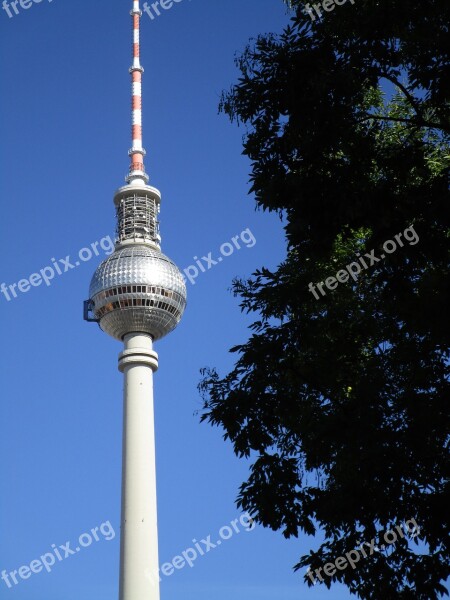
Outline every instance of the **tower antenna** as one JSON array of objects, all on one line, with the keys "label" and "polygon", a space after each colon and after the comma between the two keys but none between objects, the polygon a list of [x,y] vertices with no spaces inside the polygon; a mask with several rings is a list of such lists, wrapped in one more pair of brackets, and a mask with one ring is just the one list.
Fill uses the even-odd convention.
[{"label": "tower antenna", "polygon": [[133,63],[129,70],[131,75],[132,85],[132,146],[128,153],[131,158],[130,169],[126,179],[128,183],[138,180],[148,184],[149,178],[145,171],[144,158],[146,152],[143,147],[142,128],[142,77],[144,70],[140,62],[140,20],[143,12],[140,9],[139,0],[133,0],[133,7],[130,13],[132,17],[133,27]]}]

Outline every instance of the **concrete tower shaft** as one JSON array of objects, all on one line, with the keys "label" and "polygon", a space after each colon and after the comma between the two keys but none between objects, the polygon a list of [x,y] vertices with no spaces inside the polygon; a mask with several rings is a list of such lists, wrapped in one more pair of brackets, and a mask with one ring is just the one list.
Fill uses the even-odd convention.
[{"label": "concrete tower shaft", "polygon": [[122,482],[121,527],[119,600],[160,600],[158,571],[159,567],[158,548],[156,477],[153,393],[153,373],[158,369],[158,355],[153,351],[151,338],[146,335],[129,334],[124,338],[124,350],[119,356],[119,369],[124,375]]}]

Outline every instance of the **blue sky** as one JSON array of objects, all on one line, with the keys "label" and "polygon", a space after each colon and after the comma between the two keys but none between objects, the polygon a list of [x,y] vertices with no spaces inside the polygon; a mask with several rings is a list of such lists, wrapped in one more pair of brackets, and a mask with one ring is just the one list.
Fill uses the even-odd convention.
[{"label": "blue sky", "polygon": [[[90,278],[104,254],[77,261],[79,251],[113,234],[115,224],[112,200],[114,190],[123,184],[129,161],[131,32],[128,1],[42,0],[10,18],[0,10],[1,71],[3,75],[0,117],[2,218],[0,240],[2,256],[0,283],[12,285],[57,262],[63,272],[48,283],[16,291],[17,297],[0,295],[2,334],[2,400],[0,408],[0,570],[13,571],[59,546],[108,521],[117,535],[109,541],[103,538],[53,566],[51,572],[36,573],[9,589],[0,579],[0,600],[104,600],[117,597],[119,548],[122,378],[116,367],[121,345],[82,320],[82,302],[87,297]],[[246,340],[249,318],[239,313],[238,302],[229,291],[233,276],[248,276],[259,266],[275,267],[285,253],[282,226],[275,216],[256,212],[248,193],[249,163],[241,156],[243,131],[218,112],[220,93],[238,78],[233,55],[260,32],[279,31],[288,19],[281,0],[183,0],[154,20],[142,16],[141,49],[144,74],[144,142],[151,182],[163,192],[161,227],[163,250],[183,269],[210,252],[218,258],[220,246],[249,228],[257,242],[251,248],[245,245],[188,285],[189,305],[177,331],[157,344],[161,367],[155,379],[160,561],[169,561],[197,540],[212,536],[240,515],[234,503],[240,483],[246,478],[248,465],[235,457],[219,430],[198,422],[201,402],[197,389],[201,366],[215,366],[223,373],[233,364],[227,348]],[[162,600],[283,600],[351,597],[342,587],[308,589],[291,569],[302,553],[318,543],[308,538],[287,541],[279,534],[259,528],[250,532],[242,531],[188,567],[162,580]],[[63,269],[68,256],[74,268]]]}]

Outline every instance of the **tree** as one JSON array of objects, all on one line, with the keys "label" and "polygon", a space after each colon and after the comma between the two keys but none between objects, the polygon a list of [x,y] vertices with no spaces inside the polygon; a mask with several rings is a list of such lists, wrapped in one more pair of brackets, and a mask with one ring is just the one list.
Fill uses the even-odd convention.
[{"label": "tree", "polygon": [[[449,469],[449,256],[449,136],[450,132],[448,30],[450,7],[444,0],[374,2],[369,0],[347,3],[312,20],[299,0],[291,2],[294,17],[281,35],[262,35],[237,58],[241,79],[222,97],[221,110],[247,128],[243,152],[252,161],[251,190],[260,209],[279,212],[286,230],[287,257],[273,273],[262,266],[248,281],[236,280],[233,287],[243,310],[256,315],[248,341],[231,349],[237,354],[234,370],[222,377],[213,369],[205,369],[200,387],[204,397],[203,420],[222,428],[238,456],[252,459],[248,480],[241,485],[237,502],[259,523],[288,537],[321,532],[325,538],[318,549],[298,559],[306,584],[321,580],[328,587],[338,580],[360,598],[410,598],[428,600],[445,594],[450,561],[448,509],[450,502]],[[414,541],[398,535],[398,540],[362,557],[356,567],[335,568],[331,576],[324,574],[323,566],[412,518],[421,529]]]}]

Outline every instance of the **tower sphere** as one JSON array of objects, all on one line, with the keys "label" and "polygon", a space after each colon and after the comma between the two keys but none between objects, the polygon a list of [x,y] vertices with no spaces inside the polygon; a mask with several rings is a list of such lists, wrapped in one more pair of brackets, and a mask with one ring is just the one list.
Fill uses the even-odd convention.
[{"label": "tower sphere", "polygon": [[182,274],[174,263],[158,249],[142,244],[118,246],[114,253],[101,263],[94,274],[91,281],[89,295],[94,316],[99,322],[101,329],[116,339],[121,340],[127,333],[148,333],[154,340],[158,340],[172,331],[180,321],[186,305],[186,287]]}]

